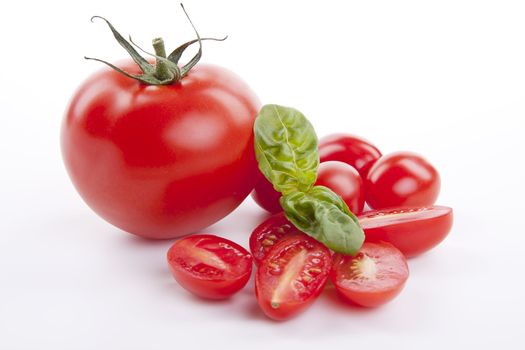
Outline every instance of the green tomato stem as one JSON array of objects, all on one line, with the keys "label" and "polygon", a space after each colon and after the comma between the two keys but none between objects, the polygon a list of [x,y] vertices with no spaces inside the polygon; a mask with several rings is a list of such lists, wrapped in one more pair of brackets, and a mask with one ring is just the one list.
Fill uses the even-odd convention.
[{"label": "green tomato stem", "polygon": [[[162,81],[172,79],[173,75],[170,71],[167,65],[164,61],[158,59],[156,60],[155,75],[156,78]],[[164,42],[161,37],[153,39],[152,44],[154,48],[156,55],[161,57],[166,58],[166,52]]]}]

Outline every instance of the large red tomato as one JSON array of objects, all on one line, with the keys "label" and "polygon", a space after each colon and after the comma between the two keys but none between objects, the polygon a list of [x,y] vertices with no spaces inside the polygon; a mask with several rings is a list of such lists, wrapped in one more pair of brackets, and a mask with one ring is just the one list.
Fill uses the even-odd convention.
[{"label": "large red tomato", "polygon": [[[214,223],[234,210],[253,189],[258,170],[253,149],[253,123],[260,105],[259,100],[246,84],[230,71],[216,66],[198,64],[180,81],[172,85],[146,85],[107,68],[96,73],[83,83],[73,97],[66,112],[61,138],[64,162],[74,185],[88,205],[105,220],[126,231],[149,238],[173,238],[193,232]],[[128,72],[139,74],[139,68],[131,60],[118,65]]]}]

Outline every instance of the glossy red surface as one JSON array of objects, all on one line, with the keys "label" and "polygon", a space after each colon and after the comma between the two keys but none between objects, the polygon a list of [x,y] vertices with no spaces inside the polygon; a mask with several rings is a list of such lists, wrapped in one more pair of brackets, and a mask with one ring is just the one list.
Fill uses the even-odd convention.
[{"label": "glossy red surface", "polygon": [[283,210],[279,202],[281,194],[275,190],[270,182],[261,174],[259,174],[255,187],[251,194],[251,196],[254,200],[260,207],[273,214],[281,212]]},{"label": "glossy red surface", "polygon": [[[83,83],[73,97],[67,110],[62,128],[61,143],[64,162],[75,187],[88,205],[105,220],[128,232],[150,238],[172,238],[190,233],[212,224],[225,216],[238,206],[254,187],[257,169],[253,148],[253,123],[260,105],[256,96],[236,75],[225,69],[215,66],[199,64],[176,85],[162,86],[147,86],[107,68],[100,70]],[[129,72],[138,73],[136,65],[128,60],[118,65]]]},{"label": "glossy red surface", "polygon": [[434,204],[439,194],[440,188],[440,178],[436,169],[424,158],[414,153],[406,152],[397,152],[383,156],[373,165],[368,174],[365,184],[365,195],[366,201],[372,209],[378,209],[405,206],[428,206]]},{"label": "glossy red surface", "polygon": [[378,159],[381,157],[381,152],[373,145],[367,141],[357,136],[346,134],[333,134],[320,138],[319,144],[320,162],[333,161],[340,161],[348,164],[354,167],[359,173],[363,179],[365,179],[370,168],[374,163]]},{"label": "glossy red surface", "polygon": [[351,212],[357,215],[361,213],[363,210],[365,200],[363,182],[357,170],[351,166],[349,164],[337,161],[328,161],[320,164],[318,171],[318,177],[315,185],[321,185],[330,188],[344,200],[348,206]]}]

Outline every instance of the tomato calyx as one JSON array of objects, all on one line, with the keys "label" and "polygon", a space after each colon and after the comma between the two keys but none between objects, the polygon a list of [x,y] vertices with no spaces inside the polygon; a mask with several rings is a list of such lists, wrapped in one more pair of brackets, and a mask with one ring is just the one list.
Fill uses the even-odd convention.
[{"label": "tomato calyx", "polygon": [[[223,41],[227,39],[227,35],[223,38],[201,38],[199,34],[182,4],[180,4],[198,39],[189,41],[181,45],[168,55],[166,53],[163,38],[157,38],[153,39],[152,43],[155,53],[149,53],[133,42],[130,35],[129,42],[120,34],[108,20],[100,16],[93,16],[90,20],[99,19],[105,21],[119,44],[125,49],[142,71],[142,74],[131,74],[116,66],[106,61],[97,58],[87,57],[84,59],[97,61],[105,64],[116,71],[132,79],[148,85],[166,85],[175,84],[187,75],[190,70],[197,64],[202,56],[202,41],[206,40]],[[179,67],[179,60],[186,49],[197,42],[200,48],[190,61],[181,67]],[[146,58],[139,54],[135,47],[144,53],[155,58],[156,60],[155,64],[151,64]]]}]

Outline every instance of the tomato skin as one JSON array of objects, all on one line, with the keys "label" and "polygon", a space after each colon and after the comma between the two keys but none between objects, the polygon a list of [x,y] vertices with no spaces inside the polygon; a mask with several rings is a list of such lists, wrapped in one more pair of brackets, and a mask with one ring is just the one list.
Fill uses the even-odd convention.
[{"label": "tomato skin", "polygon": [[383,210],[368,211],[359,216],[360,223],[364,231],[367,242],[389,242],[397,248],[407,257],[414,257],[431,249],[443,241],[450,231],[453,224],[453,212],[452,208],[440,206],[424,207],[394,208]]},{"label": "tomato skin", "polygon": [[272,184],[261,174],[259,174],[255,187],[251,194],[251,196],[253,199],[260,207],[273,214],[281,212],[283,210],[281,206],[279,201],[281,194],[274,189]]},{"label": "tomato skin", "polygon": [[[174,243],[170,248],[167,254],[168,263],[173,276],[182,287],[194,294],[203,298],[214,299],[225,299],[236,293],[246,285],[251,275],[252,267],[252,257],[244,248],[229,240],[217,236],[205,234],[198,234],[181,239]],[[206,258],[211,257],[212,261],[217,261],[216,265],[221,268],[206,263]]]},{"label": "tomato skin", "polygon": [[[217,66],[198,64],[178,84],[163,86],[149,86],[126,77],[108,68],[96,72],[81,85],[71,100],[62,125],[61,142],[64,163],[74,185],[86,203],[99,215],[110,223],[128,232],[149,238],[164,239],[182,236],[212,224],[225,216],[238,206],[253,188],[258,169],[253,150],[253,122],[261,104],[255,95],[235,74]],[[131,73],[139,73],[138,68],[130,59],[117,65]]]},{"label": "tomato skin", "polygon": [[361,213],[363,210],[365,200],[364,195],[363,181],[356,169],[346,163],[335,161],[328,161],[320,164],[318,171],[318,176],[316,184],[330,188],[344,200],[348,206],[351,212],[357,215]]},{"label": "tomato skin", "polygon": [[281,212],[271,216],[260,224],[253,230],[249,240],[250,250],[253,258],[256,265],[259,265],[260,263],[268,253],[273,246],[284,237],[295,234],[302,234],[285,216],[283,212]]},{"label": "tomato skin", "polygon": [[372,209],[378,209],[405,206],[430,206],[435,202],[439,194],[440,188],[440,178],[436,169],[424,158],[414,153],[406,152],[396,152],[381,157],[372,167],[369,172],[365,182],[365,191],[366,201]]},{"label": "tomato skin", "polygon": [[[303,312],[315,301],[322,291],[328,278],[331,266],[331,253],[325,246],[305,234],[299,234],[285,237],[272,247],[257,269],[255,284],[256,297],[260,307],[269,318],[280,321],[289,319]],[[287,279],[287,274],[295,271],[294,278]]]},{"label": "tomato skin", "polygon": [[365,179],[371,167],[382,155],[378,148],[373,145],[369,142],[361,138],[354,135],[344,134],[331,134],[320,139],[319,146],[320,162],[333,161],[340,161],[349,164],[357,170],[363,179]]},{"label": "tomato skin", "polygon": [[[400,293],[404,286],[409,275],[408,265],[405,258],[401,252],[389,243],[371,243],[365,242],[359,252],[355,257],[339,254],[335,254],[333,258],[333,265],[330,275],[331,279],[339,294],[345,299],[360,306],[369,307],[376,307],[384,304],[390,301]],[[362,267],[365,261],[374,263],[373,268],[366,268]],[[367,273],[374,276],[367,279]],[[364,270],[364,275],[356,276],[357,273],[363,273]]]},{"label": "tomato skin", "polygon": [[[330,188],[344,200],[352,212],[357,215],[363,211],[365,199],[364,194],[364,186],[363,181],[357,170],[350,165],[346,163],[338,161],[327,161],[319,164],[316,184]],[[269,181],[262,176],[256,184],[254,191],[252,191],[252,197],[259,206],[273,214],[281,212],[282,208],[279,202],[281,194],[275,190]]]}]

